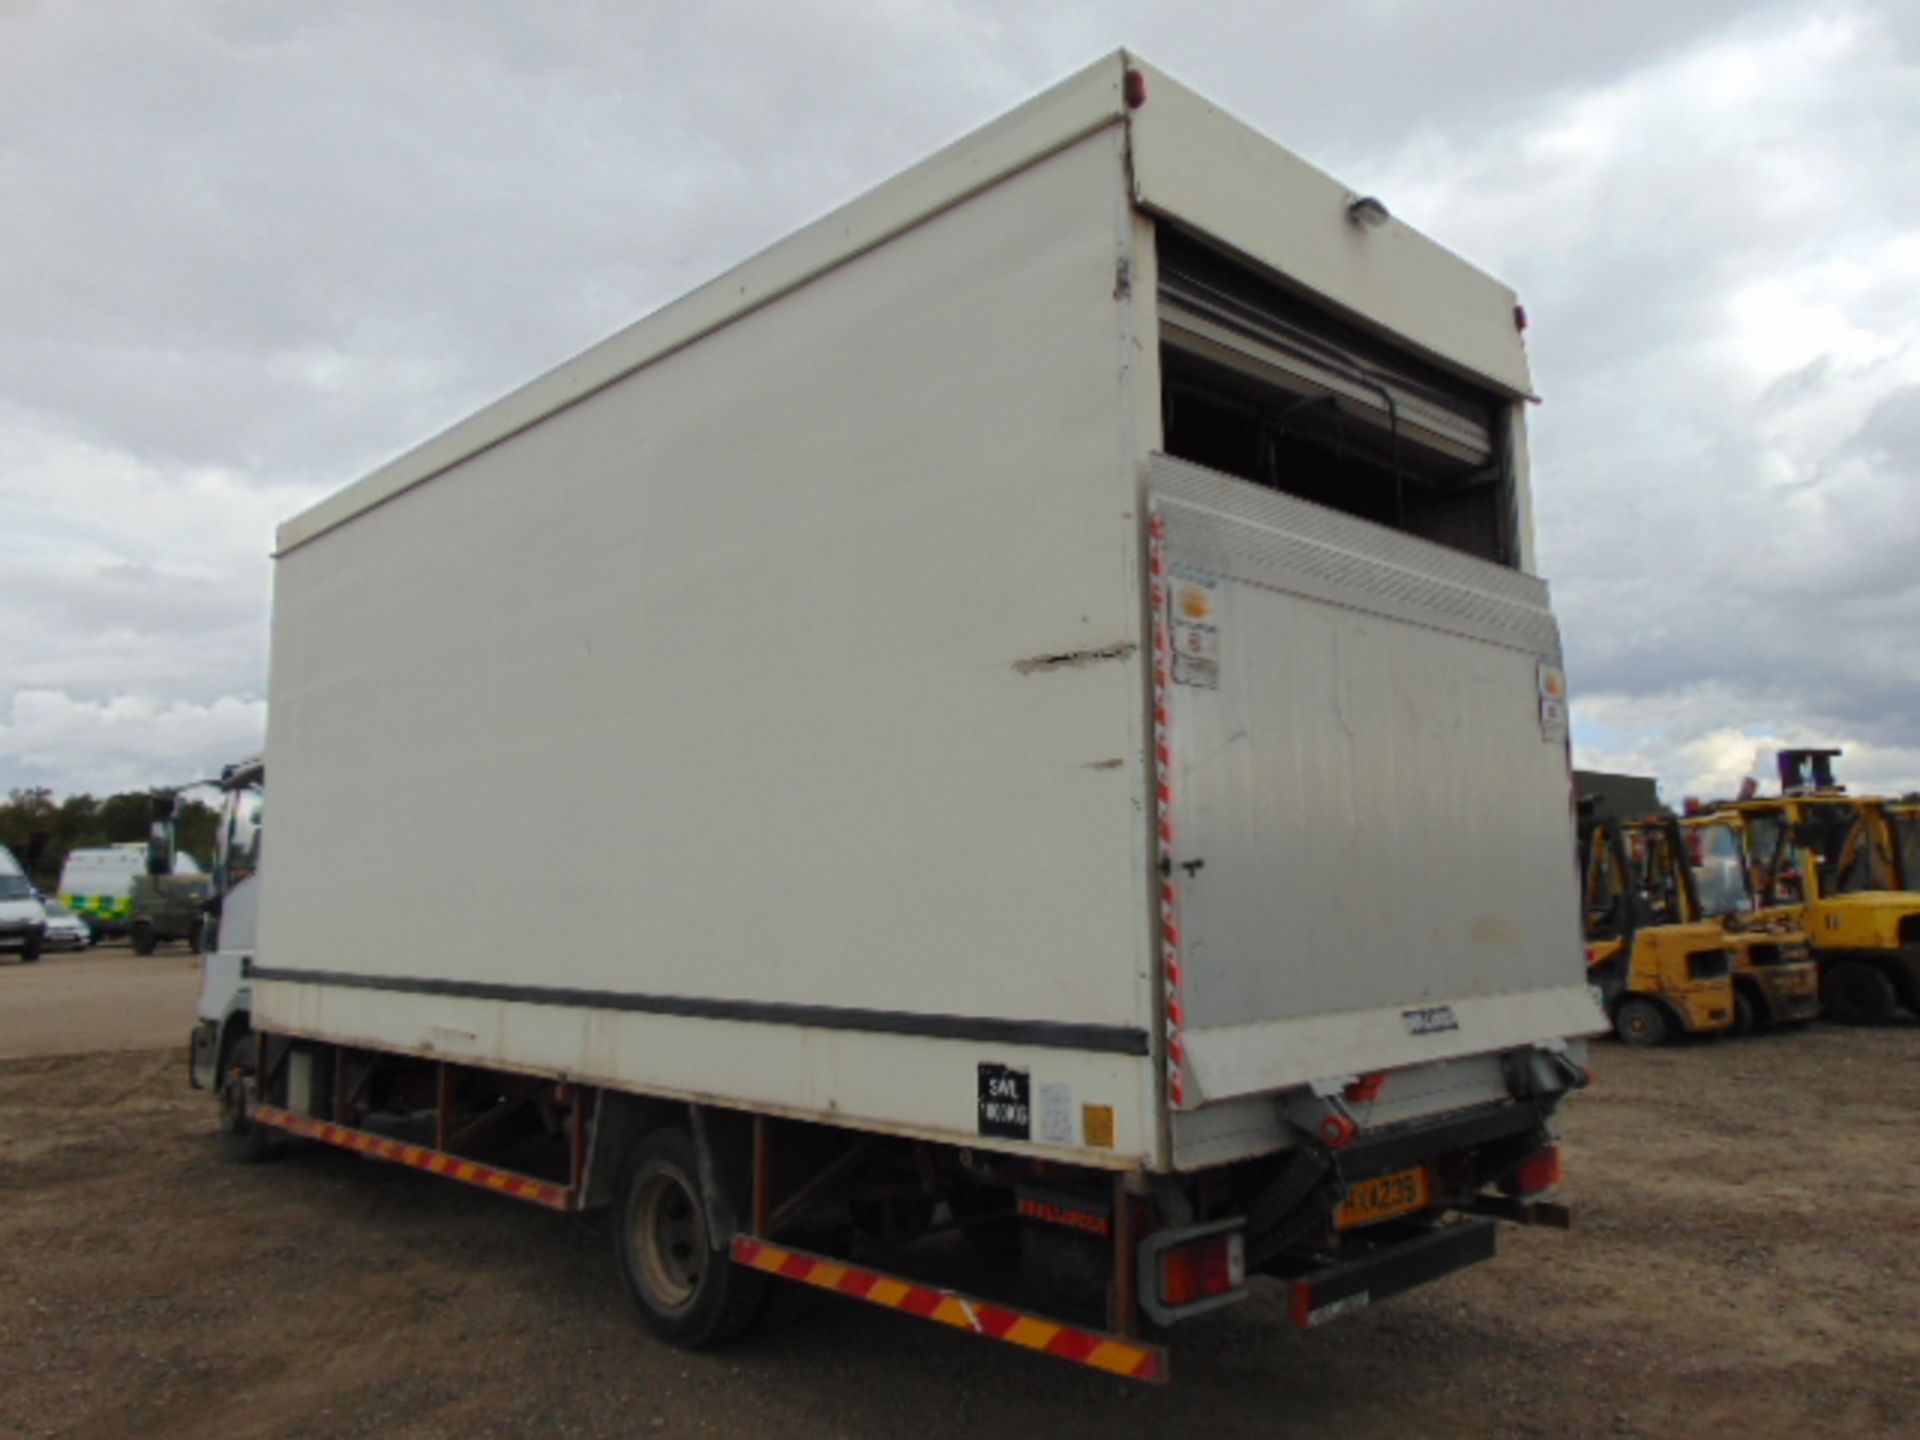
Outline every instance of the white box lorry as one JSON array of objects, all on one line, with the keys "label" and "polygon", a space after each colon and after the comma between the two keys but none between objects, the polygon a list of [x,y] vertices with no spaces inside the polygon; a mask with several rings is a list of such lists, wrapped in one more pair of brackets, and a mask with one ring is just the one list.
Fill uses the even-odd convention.
[{"label": "white box lorry", "polygon": [[[1116,1371],[1164,1379],[1160,1328],[1243,1297],[1253,1275],[1285,1283],[1295,1319],[1312,1326],[1491,1255],[1497,1220],[1560,1222],[1551,1113],[1586,1078],[1580,1036],[1603,1026],[1582,975],[1559,639],[1532,557],[1523,415],[1530,388],[1515,296],[1496,282],[1127,53],[1115,54],[395,461],[283,526],[277,558],[267,755],[271,844],[260,874],[258,935],[211,956],[194,1069],[249,1154],[284,1134],[342,1145],[564,1208],[612,1204],[624,1278],[649,1324],[684,1345],[719,1341],[748,1324],[773,1273]],[[947,1227],[978,1245],[977,1286],[946,1290],[901,1277]]]}]

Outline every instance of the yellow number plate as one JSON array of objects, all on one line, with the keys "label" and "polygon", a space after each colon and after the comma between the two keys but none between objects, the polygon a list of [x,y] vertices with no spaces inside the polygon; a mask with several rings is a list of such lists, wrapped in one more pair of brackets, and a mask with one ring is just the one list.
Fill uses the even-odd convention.
[{"label": "yellow number plate", "polygon": [[1337,1228],[1344,1229],[1363,1226],[1423,1208],[1429,1201],[1428,1173],[1421,1166],[1355,1181],[1336,1213],[1335,1220]]}]

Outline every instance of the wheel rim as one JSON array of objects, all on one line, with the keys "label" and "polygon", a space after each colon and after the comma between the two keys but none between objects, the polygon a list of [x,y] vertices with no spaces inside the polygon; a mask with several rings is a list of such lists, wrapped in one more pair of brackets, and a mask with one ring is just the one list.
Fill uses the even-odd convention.
[{"label": "wheel rim", "polygon": [[1648,1045],[1658,1038],[1661,1028],[1655,1014],[1642,1003],[1628,1003],[1622,1010],[1619,1017],[1619,1026],[1622,1036],[1629,1044]]},{"label": "wheel rim", "polygon": [[633,1253],[638,1261],[639,1281],[656,1307],[669,1314],[684,1311],[693,1305],[710,1260],[706,1226],[691,1185],[675,1171],[659,1168],[646,1177],[637,1191],[630,1221]]}]

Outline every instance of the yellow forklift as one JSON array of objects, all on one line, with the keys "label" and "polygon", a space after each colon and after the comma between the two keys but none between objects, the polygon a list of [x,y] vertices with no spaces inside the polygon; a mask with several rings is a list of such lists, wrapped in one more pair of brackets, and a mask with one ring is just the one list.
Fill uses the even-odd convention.
[{"label": "yellow forklift", "polygon": [[1734,1009],[1733,1032],[1737,1035],[1813,1021],[1820,1009],[1818,969],[1805,936],[1782,915],[1761,915],[1745,858],[1740,822],[1723,814],[1694,816],[1678,822],[1667,816],[1633,823],[1628,832],[1640,842],[1642,887],[1660,904],[1685,919],[1719,923],[1733,952]]},{"label": "yellow forklift", "polygon": [[1638,1047],[1660,1045],[1682,1034],[1708,1034],[1730,1030],[1735,1019],[1734,950],[1720,924],[1684,917],[1699,912],[1689,867],[1675,867],[1672,898],[1644,888],[1626,828],[1616,818],[1593,814],[1583,805],[1578,831],[1589,977],[1620,1041]]},{"label": "yellow forklift", "polygon": [[1819,967],[1823,1009],[1829,1018],[1850,1025],[1888,1021],[1902,1007],[1920,1016],[1920,873],[1920,807],[1849,794],[1833,780],[1832,765],[1840,750],[1780,751],[1781,795],[1724,802],[1704,814],[1737,816],[1760,917],[1782,919],[1805,933]]}]

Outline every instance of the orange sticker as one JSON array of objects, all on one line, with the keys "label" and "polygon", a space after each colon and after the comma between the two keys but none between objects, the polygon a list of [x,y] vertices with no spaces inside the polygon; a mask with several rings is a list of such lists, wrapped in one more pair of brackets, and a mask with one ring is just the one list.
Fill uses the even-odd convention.
[{"label": "orange sticker", "polygon": [[1106,1105],[1084,1104],[1082,1108],[1082,1127],[1085,1144],[1091,1147],[1114,1148],[1114,1111],[1112,1106]]}]

